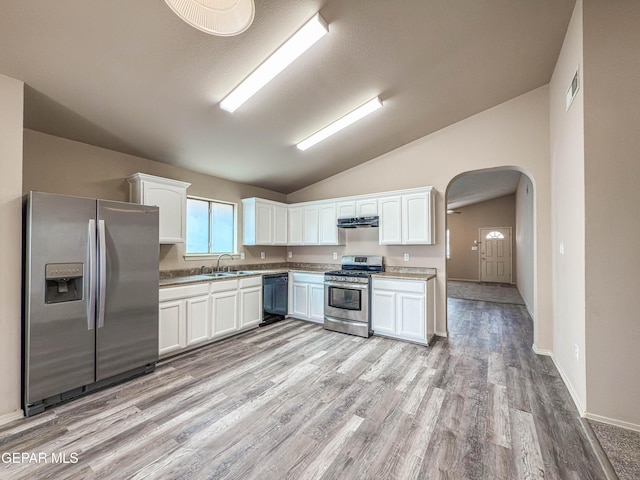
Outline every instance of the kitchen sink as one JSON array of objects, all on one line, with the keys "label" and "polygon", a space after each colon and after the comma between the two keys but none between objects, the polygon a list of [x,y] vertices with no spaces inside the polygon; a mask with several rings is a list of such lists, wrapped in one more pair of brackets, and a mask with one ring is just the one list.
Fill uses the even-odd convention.
[{"label": "kitchen sink", "polygon": [[242,275],[246,275],[258,273],[257,271],[232,271],[228,272],[216,272],[212,273],[204,274],[206,276],[215,278],[220,277],[226,277]]}]

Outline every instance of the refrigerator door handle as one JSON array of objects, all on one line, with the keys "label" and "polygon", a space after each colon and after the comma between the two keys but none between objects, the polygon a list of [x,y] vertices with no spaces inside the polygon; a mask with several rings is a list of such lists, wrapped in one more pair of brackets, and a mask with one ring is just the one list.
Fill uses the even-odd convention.
[{"label": "refrigerator door handle", "polygon": [[90,219],[88,225],[88,242],[89,246],[88,253],[88,272],[89,280],[87,308],[87,326],[88,330],[93,330],[95,322],[96,292],[96,280],[97,276],[96,267],[96,225],[94,219]]},{"label": "refrigerator door handle", "polygon": [[98,289],[98,303],[97,328],[102,328],[104,325],[104,319],[106,299],[106,278],[107,274],[106,269],[106,242],[105,225],[104,220],[98,220],[98,239],[99,243],[98,248],[98,255],[99,261],[98,268],[99,272]]}]

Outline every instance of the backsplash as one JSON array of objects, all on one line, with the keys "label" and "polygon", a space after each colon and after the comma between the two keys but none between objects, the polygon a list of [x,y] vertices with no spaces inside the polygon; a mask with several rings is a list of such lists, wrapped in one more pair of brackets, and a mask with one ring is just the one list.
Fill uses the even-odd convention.
[{"label": "backsplash", "polygon": [[[340,270],[340,264],[322,263],[288,262],[280,262],[277,263],[241,264],[242,270],[275,270],[284,269],[318,271]],[[167,279],[191,276],[201,274],[200,266],[195,268],[184,269],[164,270],[160,271],[160,279]],[[385,266],[385,271],[395,273],[437,274],[436,268],[422,267],[411,267]]]}]

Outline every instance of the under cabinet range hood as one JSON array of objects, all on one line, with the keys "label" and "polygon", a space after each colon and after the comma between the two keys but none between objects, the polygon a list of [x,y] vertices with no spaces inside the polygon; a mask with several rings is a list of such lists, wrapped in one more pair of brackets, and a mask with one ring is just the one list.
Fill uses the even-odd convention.
[{"label": "under cabinet range hood", "polygon": [[351,228],[374,227],[379,227],[379,218],[378,214],[373,216],[352,217],[338,218],[337,223],[337,228]]}]

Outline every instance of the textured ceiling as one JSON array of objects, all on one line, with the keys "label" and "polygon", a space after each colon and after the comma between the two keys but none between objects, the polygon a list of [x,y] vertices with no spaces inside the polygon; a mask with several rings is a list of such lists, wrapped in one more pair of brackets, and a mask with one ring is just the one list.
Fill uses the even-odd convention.
[{"label": "textured ceiling", "polygon": [[[575,0],[306,0],[256,0],[255,23],[241,36],[213,37],[186,25],[160,0],[116,0],[102,1],[70,0],[0,0],[0,73],[25,81],[25,127],[35,130],[184,167],[212,175],[288,193],[369,160],[409,142],[549,82]],[[232,115],[216,105],[227,93],[318,10],[328,23],[331,32]],[[352,127],[302,153],[294,144],[375,95],[380,95],[386,106]]]},{"label": "textured ceiling", "polygon": [[503,196],[515,193],[521,177],[521,172],[513,170],[503,170],[501,171],[495,171],[463,174],[450,184],[447,193],[447,209],[454,209],[489,200]]}]

